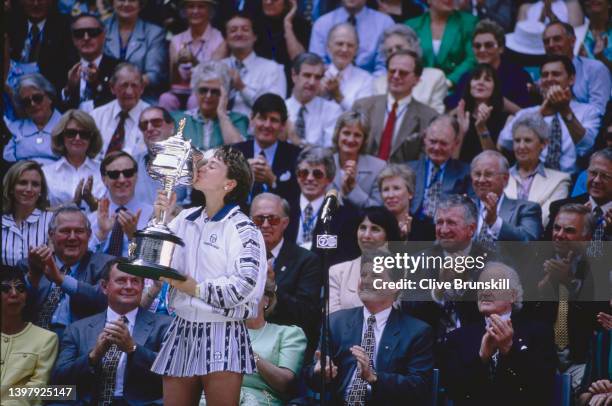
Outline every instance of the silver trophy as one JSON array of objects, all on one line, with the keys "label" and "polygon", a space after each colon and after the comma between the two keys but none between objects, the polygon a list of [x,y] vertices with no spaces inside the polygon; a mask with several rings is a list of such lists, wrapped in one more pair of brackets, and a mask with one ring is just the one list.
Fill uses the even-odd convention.
[{"label": "silver trophy", "polygon": [[[158,218],[154,216],[144,230],[140,230],[135,233],[133,241],[129,244],[129,263],[119,264],[119,269],[125,272],[152,279],[159,279],[159,277],[167,277],[182,280],[187,279],[170,266],[176,246],[184,246],[184,242],[167,227],[167,210],[164,210]],[[152,147],[154,157],[147,169],[149,175],[163,185],[163,189],[169,200],[174,189],[179,185],[190,186],[192,182],[194,156],[202,154],[191,145],[191,140],[184,140],[183,133],[186,119],[184,118],[179,121],[177,133],[163,141],[154,143]]]}]

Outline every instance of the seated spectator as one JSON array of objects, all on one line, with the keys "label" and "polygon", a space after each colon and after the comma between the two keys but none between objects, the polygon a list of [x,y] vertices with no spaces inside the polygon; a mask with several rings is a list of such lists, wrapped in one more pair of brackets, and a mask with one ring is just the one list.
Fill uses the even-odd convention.
[{"label": "seated spectator", "polygon": [[77,51],[78,60],[72,59],[72,67],[67,72],[67,79],[65,87],[61,91],[63,109],[79,109],[89,113],[95,108],[112,101],[113,97],[109,81],[116,67],[121,61],[103,53],[106,36],[104,23],[95,15],[87,14],[81,14],[74,19],[71,25],[72,41]]},{"label": "seated spectator", "polygon": [[459,158],[465,162],[470,162],[477,155],[484,150],[494,150],[500,133],[509,115],[503,111],[503,97],[501,93],[501,81],[494,69],[488,64],[480,64],[469,73],[467,82],[464,88],[462,98],[457,108],[452,112],[467,130],[463,135],[460,147]]},{"label": "seated spectator", "polygon": [[192,70],[196,65],[210,61],[217,50],[224,45],[223,37],[220,31],[210,25],[210,21],[214,13],[214,7],[218,2],[214,0],[190,0],[183,2],[183,7],[189,26],[187,30],[173,36],[169,45],[169,58],[171,89],[160,96],[159,105],[171,111],[182,110],[190,110],[197,107],[197,100],[195,95],[191,93],[190,83]]},{"label": "seated spectator", "polygon": [[241,393],[242,402],[246,403],[250,401],[256,404],[283,405],[285,400],[291,395],[296,379],[300,375],[306,344],[306,336],[300,327],[287,325],[281,325],[266,321],[266,316],[277,307],[282,305],[276,302],[276,294],[273,288],[266,288],[258,306],[257,317],[246,321],[253,353],[258,372],[245,375],[242,382]]},{"label": "seated spectator", "polygon": [[501,0],[484,0],[473,2],[470,0],[458,0],[459,10],[465,11],[475,16],[480,20],[489,20],[495,22],[504,32],[511,32],[513,27],[512,26],[516,11],[514,3]]},{"label": "seated spectator", "polygon": [[[375,289],[372,282],[375,278],[384,281],[394,281],[399,279],[401,273],[385,270],[380,274],[372,273],[371,259],[364,264],[359,285],[359,296],[364,306],[338,311],[330,315],[329,359],[325,369],[326,390],[332,395],[332,404],[341,404],[345,401],[349,404],[391,405],[397,403],[400,398],[404,402],[414,404],[425,404],[429,401],[430,381],[433,365],[433,339],[430,327],[425,323],[395,309],[392,306],[398,295],[398,290],[384,289]],[[309,386],[316,391],[320,390],[321,374],[320,350],[316,352],[314,363],[309,366],[306,371]]]},{"label": "seated spectator", "polygon": [[521,200],[512,199],[505,195],[504,190],[508,183],[509,177],[509,164],[505,157],[496,151],[487,150],[476,156],[471,164],[471,176],[473,189],[476,195],[477,204],[479,213],[476,238],[486,249],[490,249],[495,245],[495,241],[535,241],[539,239],[542,232],[541,209],[537,204]]},{"label": "seated spectator", "polygon": [[23,112],[25,118],[8,123],[8,130],[12,136],[4,148],[3,155],[4,160],[11,162],[27,159],[35,160],[42,165],[54,162],[59,158],[52,152],[51,143],[51,132],[59,121],[61,115],[55,107],[56,101],[56,92],[52,85],[40,74],[23,75],[19,80],[15,93],[15,101],[19,110]]},{"label": "seated spectator", "polygon": [[434,228],[430,223],[410,215],[411,201],[415,193],[415,171],[408,166],[400,164],[389,164],[379,173],[377,181],[378,185],[384,205],[396,218],[400,231],[401,240],[420,241],[433,241],[434,237]]},{"label": "seated spectator", "polygon": [[193,146],[201,150],[205,150],[223,145],[242,141],[246,138],[249,122],[247,116],[230,110],[228,106],[228,97],[230,86],[230,78],[228,69],[223,63],[211,61],[197,66],[191,76],[191,87],[197,101],[197,107],[182,113],[175,113],[173,117],[177,123],[183,118],[187,118],[183,134],[185,138],[191,140]]},{"label": "seated spectator", "polygon": [[103,196],[105,190],[99,171],[99,164],[93,160],[97,157],[102,147],[102,138],[95,123],[89,114],[79,110],[69,110],[62,117],[52,132],[52,150],[61,157],[58,161],[44,166],[43,171],[49,185],[49,198],[51,206],[55,207],[64,203],[73,202],[88,212],[94,212],[97,208],[97,200]]},{"label": "seated spectator", "polygon": [[571,87],[574,82],[575,74],[574,66],[566,56],[549,56],[541,68],[541,76],[540,89],[544,100],[541,106],[535,106],[520,110],[513,119],[506,124],[498,139],[498,146],[508,151],[512,151],[512,126],[514,121],[527,114],[540,113],[549,126],[549,142],[547,146],[542,152],[541,159],[546,167],[570,173],[578,172],[577,161],[586,157],[590,152],[600,125],[600,113],[593,105],[580,103],[572,96]]},{"label": "seated spectator", "polygon": [[587,172],[587,188],[586,193],[573,197],[556,201],[551,203],[549,213],[549,221],[545,233],[545,239],[550,240],[552,233],[552,226],[560,207],[566,204],[571,203],[585,204],[590,210],[595,219],[596,226],[601,229],[598,238],[602,240],[608,240],[612,239],[612,148],[607,148],[596,152],[591,156]]},{"label": "seated spectator", "polygon": [[333,141],[334,159],[336,167],[336,174],[332,186],[336,190],[340,191],[343,198],[347,199],[357,207],[364,207],[383,204],[378,187],[377,177],[386,164],[384,160],[364,153],[369,141],[370,129],[364,115],[358,112],[350,111],[344,113],[339,117],[334,130]]},{"label": "seated spectator", "polygon": [[612,36],[612,11],[610,3],[603,0],[590,0],[584,3],[585,13],[589,20],[589,27],[583,42],[583,46],[582,50],[585,52],[587,57],[599,60],[607,66],[608,70],[612,72],[612,41],[608,41]]},{"label": "seated spectator", "polygon": [[499,262],[489,262],[480,275],[479,282],[497,281],[501,278],[508,280],[510,286],[509,290],[478,289],[478,308],[485,321],[463,325],[449,334],[443,343],[442,362],[443,385],[447,388],[450,399],[458,406],[469,405],[483,405],[495,398],[496,404],[505,405],[533,404],[544,405],[551,404],[553,391],[556,361],[551,326],[522,318],[518,311],[522,308],[523,290],[519,277],[515,270]]},{"label": "seated spectator", "polygon": [[[251,120],[255,138],[233,145],[248,159],[254,178],[254,182],[251,191],[251,198],[263,192],[270,192],[281,196],[293,205],[298,200],[299,190],[295,174],[296,162],[300,148],[279,139],[287,121],[287,110],[283,99],[275,94],[268,93],[259,97],[254,103]],[[291,241],[295,241],[294,237]]]},{"label": "seated spectator", "polygon": [[287,83],[283,66],[271,60],[258,56],[254,51],[254,46],[256,39],[252,18],[245,14],[237,14],[228,20],[225,26],[226,42],[231,55],[222,61],[230,68],[231,86],[232,90],[229,95],[229,109],[247,116],[251,116],[251,109],[256,99],[264,93],[273,93],[285,98],[287,94]]},{"label": "seated spectator", "polygon": [[358,285],[360,280],[362,265],[362,257],[368,253],[380,248],[386,248],[387,242],[396,242],[400,240],[400,231],[394,215],[388,210],[381,206],[372,206],[364,209],[360,217],[360,223],[357,230],[357,241],[362,255],[352,260],[337,264],[329,268],[329,309],[330,313],[363,305],[359,295]]},{"label": "seated spectator", "polygon": [[47,231],[53,213],[48,210],[48,186],[43,172],[39,164],[33,161],[26,160],[18,162],[11,166],[4,176],[2,198],[2,248],[1,265],[15,266],[21,260],[27,257],[29,250],[33,244],[47,244]]},{"label": "seated spectator", "polygon": [[140,0],[136,1],[124,2],[120,0],[113,0],[113,6],[114,12],[111,18],[104,21],[107,37],[104,48],[104,53],[117,59],[135,65],[142,73],[142,87],[146,92],[146,97],[152,101],[156,99],[167,78],[168,48],[165,39],[165,33],[162,28],[139,18],[139,14],[143,6],[144,2]]},{"label": "seated spectator", "polygon": [[53,333],[32,324],[24,319],[23,313],[27,300],[27,291],[23,273],[17,269],[3,265],[0,270],[1,319],[2,361],[0,365],[0,373],[2,377],[2,384],[1,399],[3,405],[32,404],[42,404],[41,402],[21,400],[10,398],[8,389],[16,386],[34,388],[48,385],[51,372],[58,352],[58,337]]},{"label": "seated spectator", "polygon": [[116,99],[95,109],[90,113],[101,134],[103,142],[102,150],[98,158],[101,162],[104,156],[114,151],[123,151],[136,155],[144,150],[144,144],[142,140],[142,134],[138,127],[138,119],[141,113],[149,104],[141,99],[144,88],[144,84],[141,73],[136,66],[128,63],[121,63],[116,68],[110,81],[111,90]]},{"label": "seated spectator", "polygon": [[[424,67],[419,80],[412,90],[412,96],[418,101],[432,108],[441,114],[445,111],[444,99],[447,95],[448,89],[444,72],[439,69],[430,67]],[[410,50],[422,58],[422,51],[419,41],[420,41],[413,29],[403,24],[395,24],[384,31],[380,44],[381,50],[386,59],[399,50]],[[373,85],[373,93],[376,95],[382,95],[387,93],[387,74],[382,74],[375,78]]]},{"label": "seated spectator", "polygon": [[[320,215],[326,193],[335,176],[335,165],[332,152],[321,147],[310,147],[300,152],[296,162],[296,173],[300,191],[299,199],[296,203],[291,205],[290,221],[285,233],[285,237],[303,247],[322,255],[321,249],[317,248],[315,236],[323,234],[323,226]],[[350,201],[343,199],[334,214],[328,226],[330,234],[339,235],[337,248],[328,257],[328,264],[331,265],[355,258],[360,255],[356,239],[356,233],[358,222],[358,209]]]},{"label": "seated spectator", "polygon": [[584,15],[581,6],[577,0],[540,0],[533,3],[526,3],[522,4],[518,11],[517,21],[529,20],[530,21],[538,21],[547,24],[554,21],[559,21],[571,24],[573,26],[579,26],[583,24],[584,20]]},{"label": "seated spectator", "polygon": [[575,77],[572,86],[572,94],[576,101],[590,105],[596,108],[602,116],[605,114],[607,105],[611,97],[612,85],[612,79],[611,74],[606,65],[599,61],[583,57],[579,55],[574,56],[574,47],[576,40],[576,36],[573,27],[567,23],[555,22],[548,25],[543,34],[543,39],[544,45],[547,55],[562,55],[571,60],[575,69]]},{"label": "seated spectator", "polygon": [[418,161],[409,161],[408,166],[415,172],[415,188],[410,210],[411,215],[432,223],[440,198],[445,194],[472,194],[469,165],[467,163],[451,158],[460,144],[460,131],[459,124],[455,118],[444,114],[435,119],[427,128],[424,139],[425,156]]},{"label": "seated spectator", "polygon": [[275,294],[274,301],[270,296],[271,304],[276,304],[266,309],[266,320],[276,325],[297,326],[301,328],[308,338],[309,344],[313,352],[320,332],[320,293],[323,282],[321,264],[317,255],[297,245],[293,242],[283,237],[285,231],[289,223],[290,207],[286,200],[272,193],[263,193],[256,196],[253,200],[250,211],[252,220],[262,233],[269,258],[269,268],[272,272],[272,277],[268,276],[270,280],[266,285],[272,287]]},{"label": "seated spectator", "polygon": [[27,260],[23,260],[18,263],[18,268],[25,273],[29,299],[31,303],[28,313],[36,325],[54,331],[61,337],[65,327],[78,320],[96,313],[106,306],[106,299],[98,284],[102,268],[112,257],[104,254],[94,254],[88,250],[88,242],[91,236],[90,224],[83,212],[76,205],[67,205],[59,208],[54,212],[48,231],[49,243],[36,246],[30,249]]},{"label": "seated spectator", "polygon": [[342,111],[341,107],[336,103],[319,96],[321,89],[324,67],[323,61],[318,55],[310,53],[302,53],[294,60],[291,73],[294,85],[291,97],[286,100],[287,109],[291,125],[288,131],[291,142],[297,145],[308,144],[328,147],[332,145],[333,129]]},{"label": "seated spectator", "polygon": [[333,27],[339,24],[348,22],[354,26],[357,33],[357,41],[360,47],[356,50],[355,65],[358,67],[371,73],[382,70],[385,64],[384,58],[378,47],[381,35],[385,29],[393,25],[393,20],[387,15],[365,6],[366,0],[351,1],[347,0],[341,0],[341,6],[317,19],[313,26],[310,42],[309,51],[319,55],[324,58],[326,62],[331,62],[330,50],[328,46],[329,42],[329,34]]},{"label": "seated spectator", "polygon": [[366,151],[386,161],[400,163],[419,158],[422,146],[422,133],[437,114],[433,109],[418,102],[412,96],[412,90],[419,80],[423,69],[420,59],[414,52],[406,50],[399,50],[391,55],[387,62],[387,75],[388,91],[387,95],[372,96],[355,102],[353,109],[364,114],[371,126],[370,140]]},{"label": "seated spectator", "polygon": [[165,333],[170,323],[170,317],[155,314],[139,308],[143,287],[143,278],[131,275],[120,271],[117,266],[120,260],[112,260],[106,264],[102,273],[101,287],[109,305],[101,312],[73,323],[67,328],[61,343],[61,347],[53,375],[53,383],[61,385],[76,385],[77,400],[87,404],[113,404],[117,402],[148,404],[161,404],[162,386],[161,377],[150,370],[160,348]]},{"label": "seated spectator", "polygon": [[510,170],[510,176],[508,184],[504,190],[505,195],[512,199],[526,200],[537,203],[542,208],[542,224],[546,227],[549,217],[549,208],[552,202],[568,197],[571,180],[569,174],[547,168],[546,169],[540,160],[541,152],[548,142],[548,127],[541,116],[534,114],[523,116],[514,122],[512,129],[513,137],[513,149],[517,162]]},{"label": "seated spectator", "polygon": [[350,109],[356,100],[372,95],[373,80],[371,75],[366,71],[356,66],[352,65],[359,47],[359,40],[355,27],[349,23],[341,23],[333,27],[329,32],[327,39],[327,48],[331,61],[325,72],[324,77],[321,83],[322,87],[322,94],[329,99],[334,101],[345,111]]},{"label": "seated spectator", "polygon": [[135,197],[135,192],[138,175],[138,166],[136,160],[126,152],[120,151],[108,154],[100,164],[100,172],[107,191],[106,196],[100,200],[98,210],[88,216],[92,224],[93,236],[89,243],[90,249],[95,252],[103,252],[114,256],[127,257],[129,241],[133,239],[135,231],[144,229],[148,223],[153,213],[153,207],[151,203],[143,202]]},{"label": "seated spectator", "polygon": [[[503,102],[503,111],[512,114],[523,108],[534,104],[529,89],[533,84],[531,77],[522,67],[511,62],[508,58],[503,57],[506,49],[506,41],[504,29],[491,20],[482,20],[476,26],[472,40],[472,47],[476,60],[480,64],[488,64],[495,70],[499,79],[499,87]],[[454,108],[470,86],[470,79],[475,76],[475,72],[466,72],[457,83],[456,92],[446,100],[448,108]]]},{"label": "seated spectator", "polygon": [[429,0],[429,11],[422,15],[408,20],[406,24],[412,28],[419,36],[423,53],[423,66],[440,68],[446,75],[448,87],[453,91],[462,75],[470,70],[474,65],[475,61],[470,42],[473,37],[473,33],[477,20],[474,16],[464,12],[455,10],[452,2],[444,0]]}]

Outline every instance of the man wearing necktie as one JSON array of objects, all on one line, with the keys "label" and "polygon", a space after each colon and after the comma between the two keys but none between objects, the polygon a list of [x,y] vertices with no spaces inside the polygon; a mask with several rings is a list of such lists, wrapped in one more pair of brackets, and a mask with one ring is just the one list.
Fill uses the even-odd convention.
[{"label": "man wearing necktie", "polygon": [[156,356],[170,322],[170,317],[153,313],[139,307],[141,301],[144,282],[143,278],[125,273],[119,270],[117,266],[120,260],[112,260],[104,268],[101,286],[108,300],[108,307],[100,313],[74,323],[67,328],[54,371],[54,383],[66,385],[77,385],[77,400],[88,404],[109,405],[148,404],[161,404],[162,385],[160,376],[149,371]]}]

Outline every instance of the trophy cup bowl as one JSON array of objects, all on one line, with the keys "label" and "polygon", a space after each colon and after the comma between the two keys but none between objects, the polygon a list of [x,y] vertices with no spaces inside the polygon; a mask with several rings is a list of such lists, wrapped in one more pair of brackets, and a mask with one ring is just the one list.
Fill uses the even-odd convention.
[{"label": "trophy cup bowl", "polygon": [[[166,224],[167,212],[163,211],[158,218],[154,217],[149,223],[146,228],[135,233],[133,241],[129,244],[129,262],[118,265],[121,271],[143,277],[157,280],[161,277],[183,280],[187,278],[171,267],[172,259],[177,246],[185,246],[184,242],[169,229]],[[177,133],[165,140],[154,144],[152,148],[154,156],[147,169],[150,176],[161,183],[169,199],[177,184],[188,186],[192,184],[194,154],[200,153],[191,145],[191,141],[183,139],[183,130],[185,123],[185,119],[180,120]]]}]

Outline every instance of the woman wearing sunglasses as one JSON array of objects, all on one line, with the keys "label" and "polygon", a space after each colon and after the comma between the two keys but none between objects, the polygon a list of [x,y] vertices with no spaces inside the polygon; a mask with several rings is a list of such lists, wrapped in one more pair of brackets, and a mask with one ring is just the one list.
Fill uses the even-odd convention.
[{"label": "woman wearing sunglasses", "polygon": [[2,360],[0,364],[0,375],[2,379],[1,403],[5,405],[20,404],[41,404],[41,402],[33,403],[25,401],[14,403],[7,399],[10,394],[9,388],[18,386],[39,387],[48,384],[50,376],[58,351],[58,338],[56,334],[32,324],[24,319],[24,310],[27,298],[26,286],[23,272],[11,267],[1,266],[0,273],[1,316]]},{"label": "woman wearing sunglasses", "polygon": [[9,141],[4,150],[3,156],[6,161],[13,162],[20,160],[31,159],[36,161],[43,165],[56,161],[59,157],[53,153],[51,145],[51,131],[59,121],[61,114],[54,107],[56,100],[56,91],[49,81],[39,74],[30,74],[21,77],[15,91],[15,102],[23,118],[8,124],[9,130],[13,136]]},{"label": "woman wearing sunglasses", "polygon": [[[253,178],[249,164],[240,151],[228,146],[207,152],[196,165],[197,169],[192,186],[204,194],[206,206],[184,210],[169,224],[169,228],[184,241],[185,246],[177,249],[173,255],[172,267],[186,277],[185,281],[161,278],[170,284],[169,305],[174,309],[176,316],[166,334],[165,340],[152,367],[153,372],[163,375],[164,405],[198,405],[203,388],[208,405],[238,405],[243,375],[256,372],[255,359],[244,320],[257,316],[258,304],[262,297],[267,271],[265,243],[261,233],[239,206],[245,204],[252,184]],[[170,203],[161,192],[156,202],[156,212],[170,207]]]},{"label": "woman wearing sunglasses", "polygon": [[52,132],[52,151],[61,157],[58,161],[42,167],[49,185],[49,198],[52,208],[71,201],[88,212],[94,212],[97,208],[97,202],[104,194],[105,188],[100,175],[99,164],[93,160],[100,151],[102,146],[102,139],[99,131],[90,115],[80,110],[69,110],[62,117]]},{"label": "woman wearing sunglasses", "polygon": [[223,145],[241,142],[246,139],[249,122],[247,117],[238,113],[228,111],[228,98],[230,83],[229,69],[224,63],[212,61],[198,65],[192,73],[191,82],[192,93],[197,97],[198,107],[183,113],[175,113],[173,117],[177,123],[182,118],[187,118],[184,133],[186,137],[192,141],[192,145],[201,150],[205,150]]}]

